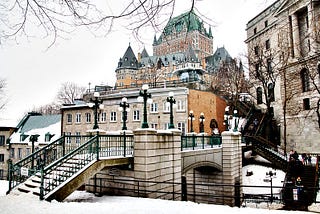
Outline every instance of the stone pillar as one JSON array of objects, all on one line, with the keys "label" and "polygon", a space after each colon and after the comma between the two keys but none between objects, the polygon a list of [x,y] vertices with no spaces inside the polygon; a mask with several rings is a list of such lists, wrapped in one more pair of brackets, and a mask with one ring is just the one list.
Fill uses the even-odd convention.
[{"label": "stone pillar", "polygon": [[[175,129],[169,130],[158,131],[151,129],[139,129],[134,131],[134,174],[136,182],[135,185],[136,192],[142,197],[167,199],[174,200],[181,200],[181,132]],[[170,193],[159,193],[159,191],[168,192]]]},{"label": "stone pillar", "polygon": [[238,195],[235,194],[236,191],[235,184],[242,184],[242,158],[241,137],[241,133],[239,132],[226,131],[222,133],[222,157],[223,175],[224,193],[224,197],[223,202],[225,205],[234,206],[237,204],[237,197],[242,196],[242,190],[240,187],[240,191],[237,191]]}]

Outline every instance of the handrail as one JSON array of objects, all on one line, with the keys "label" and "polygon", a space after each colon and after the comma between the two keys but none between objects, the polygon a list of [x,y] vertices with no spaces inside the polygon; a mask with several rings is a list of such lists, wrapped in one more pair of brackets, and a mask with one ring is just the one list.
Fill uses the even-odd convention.
[{"label": "handrail", "polygon": [[[23,182],[36,173],[40,171],[41,166],[45,167],[63,156],[71,151],[75,148],[79,147],[89,136],[67,135],[63,135],[63,136],[43,147],[31,154],[14,164],[9,161],[8,173],[9,177],[9,190],[7,191],[7,195],[15,187],[19,184]],[[22,170],[26,173],[22,173],[21,171]]]},{"label": "handrail", "polygon": [[41,173],[40,199],[44,199],[44,197],[65,181],[89,165],[92,161],[102,159],[100,158],[115,156],[120,156],[125,157],[129,155],[133,155],[133,136],[124,134],[122,135],[96,135],[88,140],[88,141],[51,164],[47,166],[42,168]]}]

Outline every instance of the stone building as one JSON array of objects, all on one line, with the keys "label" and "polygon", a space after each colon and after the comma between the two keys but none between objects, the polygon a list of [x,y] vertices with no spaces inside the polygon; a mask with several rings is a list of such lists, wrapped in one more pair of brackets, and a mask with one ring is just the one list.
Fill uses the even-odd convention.
[{"label": "stone building", "polygon": [[6,179],[8,166],[7,160],[9,159],[9,151],[8,140],[11,135],[15,130],[17,128],[13,127],[1,126],[0,129],[0,180],[3,179],[3,180]]},{"label": "stone building", "polygon": [[213,38],[210,26],[206,28],[201,18],[192,11],[180,15],[169,20],[169,21],[159,37],[155,37],[153,43],[153,55],[149,55],[145,48],[136,57],[130,45],[127,49],[124,54],[119,60],[118,65],[115,71],[117,80],[116,85],[117,88],[124,88],[140,86],[144,83],[152,84],[154,87],[161,86],[185,86],[189,83],[198,83],[191,86],[196,89],[208,89],[210,85],[211,75],[216,71],[222,61],[229,60],[230,56],[227,52],[224,47],[218,49],[213,54]]},{"label": "stone building", "polygon": [[286,150],[294,149],[300,152],[320,152],[319,148],[319,144],[317,140],[320,136],[319,128],[320,123],[319,110],[319,97],[320,49],[320,1],[316,0],[309,1],[305,0],[298,1],[288,0],[277,0],[271,5],[247,23],[247,40],[251,81],[255,87],[251,91],[255,98],[257,105],[262,109],[270,108],[281,128],[282,140],[282,147],[286,146]]},{"label": "stone building", "polygon": [[[176,103],[176,107],[173,111],[174,120],[173,120],[175,128],[179,128],[184,134],[190,131],[190,122],[188,119],[189,111],[193,109],[194,115],[193,128],[195,132],[199,133],[200,129],[199,118],[201,113],[204,113],[205,120],[204,123],[204,132],[210,135],[212,131],[210,127],[211,120],[215,119],[218,123],[221,132],[223,129],[223,115],[226,104],[224,100],[210,92],[195,90],[184,87],[177,87],[173,88],[151,88],[147,90],[152,96],[152,103],[147,105],[147,120],[150,128],[159,129],[167,129],[170,121],[170,108],[166,100],[169,95],[169,92],[173,92]],[[143,102],[139,102],[138,99],[140,88],[132,88],[126,89],[107,91],[101,91],[99,99],[102,101],[103,107],[99,109],[97,117],[99,128],[106,131],[117,131],[121,130],[123,125],[122,118],[122,111],[119,111],[119,105],[123,97],[126,97],[130,110],[127,114],[127,130],[134,130],[140,128],[143,121]],[[92,108],[89,108],[88,104],[92,98],[92,94],[88,94],[84,96],[84,100],[78,101],[74,104],[62,106],[62,132],[69,135],[86,135],[88,130],[92,130],[94,121],[94,113]]]}]

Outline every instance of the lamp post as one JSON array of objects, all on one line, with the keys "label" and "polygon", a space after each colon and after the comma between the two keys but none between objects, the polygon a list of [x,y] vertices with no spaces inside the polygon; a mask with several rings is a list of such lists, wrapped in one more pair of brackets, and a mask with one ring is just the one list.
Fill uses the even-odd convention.
[{"label": "lamp post", "polygon": [[238,111],[235,109],[233,113],[233,120],[234,124],[233,131],[236,132],[238,131],[238,127],[239,121]]},{"label": "lamp post", "polygon": [[122,117],[123,123],[122,130],[127,130],[126,124],[127,116],[127,112],[131,111],[130,110],[129,105],[127,102],[127,98],[125,97],[123,97],[122,100],[119,105],[120,105],[119,110],[120,111],[122,111]]},{"label": "lamp post", "polygon": [[174,94],[173,92],[169,92],[169,96],[167,97],[167,101],[170,105],[170,120],[169,127],[167,128],[172,129],[174,129],[173,116],[173,104],[177,103],[175,102],[177,101],[173,98]]},{"label": "lamp post", "polygon": [[34,167],[34,154],[33,154],[35,151],[35,146],[38,146],[39,145],[38,141],[38,137],[41,135],[35,134],[34,134],[30,136],[29,141],[30,142],[32,143],[28,143],[28,146],[31,146],[31,151],[32,157],[31,168],[33,171]]},{"label": "lamp post", "polygon": [[229,115],[230,117],[229,112],[229,106],[226,106],[225,111],[224,117],[225,131],[229,131]]},{"label": "lamp post", "polygon": [[145,83],[142,87],[142,91],[141,89],[139,93],[138,101],[143,101],[144,103],[144,108],[143,119],[142,128],[149,128],[147,120],[147,102],[150,103],[152,103],[151,95],[152,94],[147,92],[147,91],[149,88],[150,87],[146,84]]},{"label": "lamp post", "polygon": [[190,110],[188,119],[190,120],[190,131],[191,133],[194,132],[193,127],[193,121],[195,116],[194,115],[193,111],[191,110]]},{"label": "lamp post", "polygon": [[200,133],[203,133],[204,131],[204,123],[205,119],[203,111],[202,113],[201,111],[199,119],[200,123]]},{"label": "lamp post", "polygon": [[99,92],[94,92],[94,99],[91,98],[90,100],[90,104],[89,102],[88,105],[90,108],[94,108],[94,124],[93,129],[96,130],[94,129],[99,129],[98,123],[97,119],[98,121],[98,111],[99,107],[101,110],[103,107],[102,102],[103,101],[98,99],[100,95]]},{"label": "lamp post", "polygon": [[272,204],[273,201],[273,188],[272,184],[273,186],[272,181],[273,180],[271,179],[276,178],[276,172],[274,172],[270,170],[269,172],[266,172],[266,177],[268,182],[270,182],[271,186],[271,198],[270,200]]}]

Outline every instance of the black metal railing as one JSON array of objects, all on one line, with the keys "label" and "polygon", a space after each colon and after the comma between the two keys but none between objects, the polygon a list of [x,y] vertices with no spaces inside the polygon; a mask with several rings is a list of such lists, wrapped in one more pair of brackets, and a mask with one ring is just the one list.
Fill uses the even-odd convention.
[{"label": "black metal railing", "polygon": [[222,142],[221,136],[218,135],[214,136],[196,135],[190,135],[186,136],[181,136],[181,151],[188,150],[196,150],[209,148],[220,147]]}]

